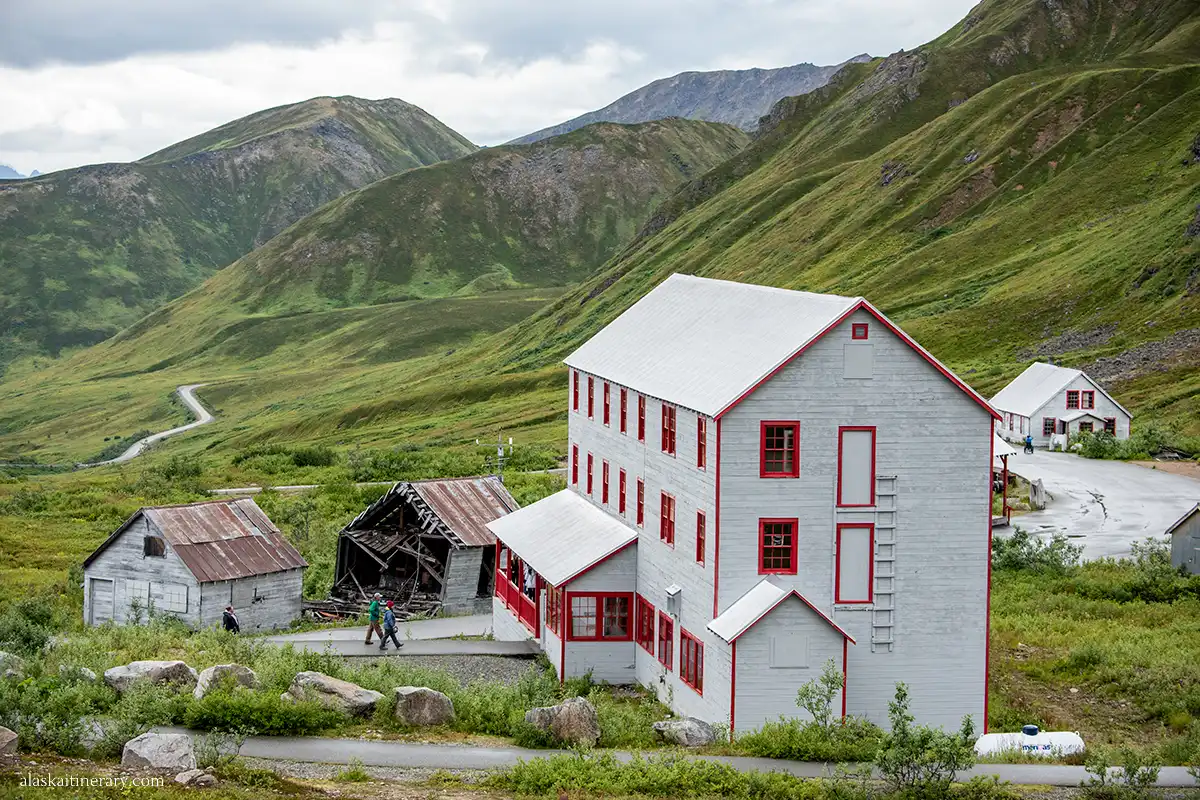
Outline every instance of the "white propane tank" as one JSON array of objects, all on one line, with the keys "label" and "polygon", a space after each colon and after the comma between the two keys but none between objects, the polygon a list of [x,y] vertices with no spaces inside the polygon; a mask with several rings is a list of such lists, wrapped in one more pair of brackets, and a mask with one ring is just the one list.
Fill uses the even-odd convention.
[{"label": "white propane tank", "polygon": [[1047,757],[1058,757],[1081,753],[1085,750],[1084,742],[1077,732],[1043,732],[1035,725],[1025,725],[1020,733],[1004,733],[984,734],[976,742],[974,748],[976,755],[982,757],[1007,753],[1019,752],[1024,755]]}]

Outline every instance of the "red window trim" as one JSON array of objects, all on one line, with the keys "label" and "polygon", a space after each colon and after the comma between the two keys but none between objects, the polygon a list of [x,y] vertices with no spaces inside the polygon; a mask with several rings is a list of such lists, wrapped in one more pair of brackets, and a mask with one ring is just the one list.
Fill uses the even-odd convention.
[{"label": "red window trim", "polygon": [[620,416],[619,425],[619,430],[621,434],[627,434],[627,388],[620,388],[620,403],[619,412]]},{"label": "red window trim", "polygon": [[695,558],[697,563],[701,565],[705,565],[706,545],[706,517],[705,512],[697,510],[696,535],[696,547]]},{"label": "red window trim", "polygon": [[1085,390],[1081,392],[1081,410],[1095,410],[1095,390]]},{"label": "red window trim", "polygon": [[[653,657],[655,654],[656,638],[656,608],[640,594],[637,594],[635,599],[636,607],[636,618],[635,639],[638,645]],[[648,625],[642,625],[646,621],[644,612],[648,612]]]},{"label": "red window trim", "polygon": [[[765,575],[771,574],[794,575],[798,574],[798,518],[760,518],[758,534],[758,573]],[[768,569],[764,567],[765,546],[763,542],[766,524],[790,524],[792,528],[791,542],[789,546],[791,553],[791,567],[787,569]]]},{"label": "red window trim", "polygon": [[656,639],[657,659],[669,671],[673,671],[674,665],[674,621],[666,612],[658,611],[658,628]]},{"label": "red window trim", "polygon": [[[634,594],[629,592],[570,592],[565,595],[564,605],[565,623],[567,631],[566,639],[570,641],[604,641],[608,642],[633,641]],[[628,613],[626,625],[627,633],[622,637],[607,637],[602,635],[603,628],[604,600],[612,597],[625,598],[628,602]],[[573,626],[573,616],[571,601],[576,598],[596,598],[596,635],[591,637],[582,637],[574,635]]]},{"label": "red window trim", "polygon": [[[681,681],[703,697],[704,642],[681,627],[680,644],[680,665],[679,674]],[[688,659],[690,642],[693,659]]]},{"label": "red window trim", "polygon": [[697,466],[699,469],[706,470],[707,454],[707,419],[702,415],[697,415]]},{"label": "red window trim", "polygon": [[662,423],[660,435],[661,451],[674,457],[676,453],[677,408],[664,403],[661,405]]},{"label": "red window trim", "polygon": [[637,488],[636,525],[639,527],[644,527],[645,511],[645,483],[640,477],[637,481]]},{"label": "red window trim", "polygon": [[852,323],[852,340],[867,340],[869,337],[869,323]]},{"label": "red window trim", "polygon": [[586,463],[586,493],[591,497],[593,493],[593,455],[588,452]]},{"label": "red window trim", "polygon": [[573,372],[573,410],[578,413],[579,410],[579,374],[577,370]]},{"label": "red window trim", "polygon": [[[1079,432],[1094,432],[1094,422],[1082,422],[1082,420],[1079,424]],[[1085,430],[1084,425],[1088,426]]]},{"label": "red window trim", "polygon": [[1115,436],[1116,434],[1117,417],[1110,417],[1108,418],[1104,418],[1105,425],[1104,430]]},{"label": "red window trim", "polygon": [[638,400],[638,419],[637,436],[639,442],[645,442],[646,403],[646,399],[644,395],[639,395]]},{"label": "red window trim", "polygon": [[[1066,409],[1071,410],[1080,410],[1080,390],[1068,390],[1066,393]],[[1074,406],[1071,405],[1072,396],[1074,396],[1075,402]]]},{"label": "red window trim", "polygon": [[673,495],[661,491],[660,496],[660,541],[673,548],[675,543],[676,499]]},{"label": "red window trim", "polygon": [[609,470],[609,464],[607,460],[602,461],[602,485],[601,489],[602,499],[602,504],[607,505],[609,501],[609,479],[610,475]]},{"label": "red window trim", "polygon": [[545,585],[546,597],[546,627],[561,638],[563,629],[563,599],[564,591],[548,583]]},{"label": "red window trim", "polygon": [[619,489],[618,496],[619,514],[624,515],[627,507],[626,486],[626,473],[624,469],[619,469]]},{"label": "red window trim", "polygon": [[579,449],[578,445],[572,445],[572,485],[578,485],[579,481]]},{"label": "red window trim", "polygon": [[610,384],[606,381],[603,385],[603,424],[607,426],[610,425],[611,411]]},{"label": "red window trim", "polygon": [[[876,462],[877,426],[840,426],[838,430],[838,455],[836,493],[836,503],[839,508],[859,508],[872,507],[876,505],[876,488],[877,466]],[[847,431],[870,431],[872,435],[871,457],[870,502],[863,504],[854,504],[844,503],[842,497],[842,474],[843,434]]]},{"label": "red window trim", "polygon": [[[1047,436],[1054,435],[1057,427],[1057,419],[1044,417],[1042,420],[1042,436]],[[1047,431],[1047,422],[1051,423]]]},{"label": "red window trim", "polygon": [[[798,478],[800,473],[800,422],[796,420],[775,420],[760,422],[760,478]],[[793,467],[790,472],[768,472],[766,465],[766,443],[767,431],[768,427],[790,427],[794,428],[793,442],[794,446]]]},{"label": "red window trim", "polygon": [[[873,604],[874,584],[874,565],[875,527],[874,523],[839,523],[836,528],[835,571],[835,604]],[[841,538],[843,529],[864,529],[869,529],[868,568],[868,600],[850,600],[842,599],[840,594],[841,588],[840,576],[841,568]]]},{"label": "red window trim", "polygon": [[592,376],[588,376],[587,409],[587,414],[590,419],[594,418],[594,379]]}]

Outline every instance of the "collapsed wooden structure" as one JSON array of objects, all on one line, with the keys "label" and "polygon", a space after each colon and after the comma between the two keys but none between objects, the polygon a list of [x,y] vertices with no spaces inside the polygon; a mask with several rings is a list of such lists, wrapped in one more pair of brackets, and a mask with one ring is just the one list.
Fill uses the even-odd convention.
[{"label": "collapsed wooden structure", "polygon": [[445,611],[449,613],[489,613],[494,579],[495,538],[485,525],[517,509],[516,503],[498,475],[397,483],[342,530],[338,539],[334,583],[328,602],[308,605],[310,611],[330,613],[359,613],[376,591],[395,602],[401,618]]}]

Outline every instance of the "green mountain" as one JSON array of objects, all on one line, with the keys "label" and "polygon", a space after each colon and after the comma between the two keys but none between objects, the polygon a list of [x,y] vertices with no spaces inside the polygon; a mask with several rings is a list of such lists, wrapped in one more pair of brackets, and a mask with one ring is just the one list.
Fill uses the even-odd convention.
[{"label": "green mountain", "polygon": [[88,166],[15,182],[0,182],[0,368],[25,354],[58,351],[101,341],[263,243],[306,214],[345,193],[401,171],[463,156],[477,148],[422,110],[403,101],[324,97],[247,116],[132,163]]}]

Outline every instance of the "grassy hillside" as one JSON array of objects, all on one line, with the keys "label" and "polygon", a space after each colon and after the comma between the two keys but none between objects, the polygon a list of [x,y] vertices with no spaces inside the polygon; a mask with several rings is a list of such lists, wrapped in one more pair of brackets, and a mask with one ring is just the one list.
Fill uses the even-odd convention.
[{"label": "grassy hillside", "polygon": [[101,341],[167,300],[177,297],[314,209],[350,191],[397,172],[465,155],[476,147],[418,108],[399,100],[371,101],[345,97],[316,99],[255,114],[173,146],[135,163],[88,166],[17,182],[0,182],[0,368],[25,355],[58,351]]}]

